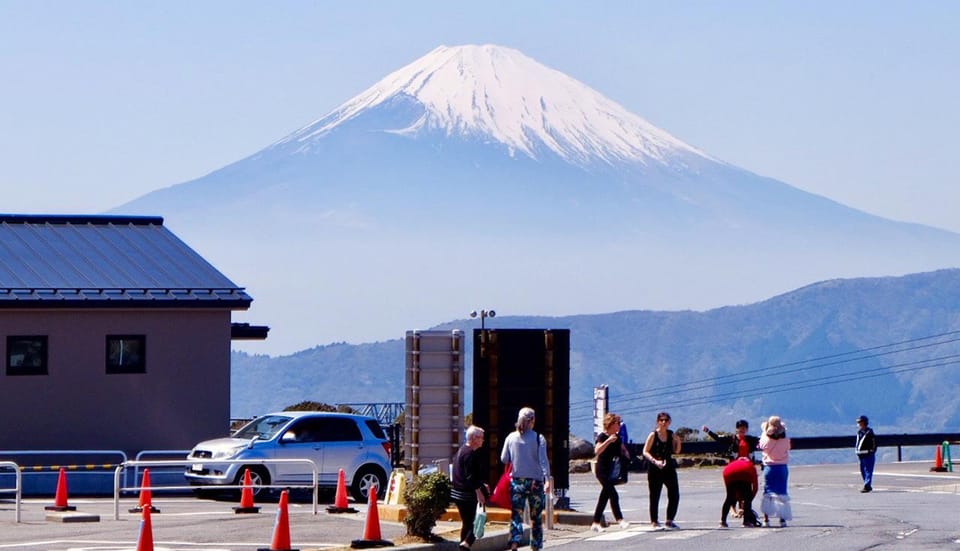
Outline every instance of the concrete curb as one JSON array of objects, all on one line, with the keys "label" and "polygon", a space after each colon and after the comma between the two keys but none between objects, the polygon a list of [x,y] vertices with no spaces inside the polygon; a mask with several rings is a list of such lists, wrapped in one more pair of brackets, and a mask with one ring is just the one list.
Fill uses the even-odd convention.
[{"label": "concrete curb", "polygon": [[[508,527],[507,529],[488,530],[483,538],[477,539],[470,550],[474,551],[502,551],[510,548],[510,532]],[[458,551],[458,534],[459,526],[454,530],[443,532],[442,537],[452,537],[453,541],[449,540],[435,543],[419,543],[399,545],[394,548],[406,551]],[[561,524],[567,526],[589,526],[592,522],[592,514],[575,511],[555,511],[556,524]],[[523,537],[520,547],[529,546],[530,534],[530,527],[525,524]]]},{"label": "concrete curb", "polygon": [[[510,548],[510,534],[509,530],[498,530],[494,532],[487,532],[484,537],[476,540],[471,548],[472,551],[502,551]],[[434,543],[410,544],[395,547],[395,549],[402,549],[406,551],[458,551],[459,541],[445,541]],[[530,531],[529,527],[525,527],[524,534],[521,546],[529,545],[529,541]]]}]

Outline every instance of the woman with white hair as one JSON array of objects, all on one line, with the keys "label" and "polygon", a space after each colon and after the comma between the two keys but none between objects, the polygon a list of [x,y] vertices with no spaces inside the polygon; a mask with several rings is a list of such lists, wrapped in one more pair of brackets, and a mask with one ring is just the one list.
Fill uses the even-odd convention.
[{"label": "woman with white hair", "polygon": [[484,429],[471,424],[465,431],[465,443],[458,451],[453,464],[451,497],[457,508],[461,519],[460,542],[459,547],[460,551],[469,550],[475,541],[474,526],[478,504],[484,505],[489,492],[484,481],[484,476],[479,454],[475,453],[484,443]]},{"label": "woman with white hair", "polygon": [[519,412],[515,431],[506,436],[501,454],[501,461],[506,465],[511,465],[511,509],[510,538],[511,550],[517,550],[523,536],[523,527],[522,516],[525,504],[529,505],[531,521],[530,549],[537,551],[543,547],[542,513],[545,505],[546,493],[549,489],[550,470],[547,455],[547,446],[545,438],[533,430],[535,422],[535,411],[528,407],[523,407]]},{"label": "woman with white hair", "polygon": [[792,519],[792,514],[789,496],[787,491],[789,451],[791,446],[790,440],[787,436],[785,426],[779,416],[774,415],[761,425],[761,434],[759,445],[762,455],[764,484],[763,499],[761,505],[765,526],[769,526],[769,516],[775,516],[779,518],[781,527],[787,527],[787,521]]}]

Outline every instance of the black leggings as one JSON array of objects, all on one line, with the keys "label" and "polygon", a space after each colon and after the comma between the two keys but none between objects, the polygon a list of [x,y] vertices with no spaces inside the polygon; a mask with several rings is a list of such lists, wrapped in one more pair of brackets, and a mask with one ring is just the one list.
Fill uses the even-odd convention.
[{"label": "black leggings", "polygon": [[752,501],[755,495],[752,491],[751,484],[745,481],[734,481],[726,484],[726,499],[723,505],[721,515],[721,520],[725,523],[731,507],[735,506],[738,502],[743,501],[744,525],[748,523],[750,511],[752,507]]},{"label": "black leggings", "polygon": [[619,495],[614,483],[601,481],[602,487],[594,513],[593,521],[597,523],[602,522],[604,510],[609,500],[612,513],[616,521],[621,521],[623,517],[619,502]]},{"label": "black leggings", "polygon": [[467,501],[453,500],[458,510],[461,519],[460,542],[466,542],[468,546],[472,546],[476,538],[473,531],[474,523],[476,516],[478,505],[478,501]]},{"label": "black leggings", "polygon": [[678,509],[679,497],[679,488],[676,468],[669,468],[661,469],[651,465],[648,469],[647,476],[648,480],[650,509],[650,516],[651,522],[657,523],[659,518],[658,514],[659,502],[663,485],[667,487],[667,521],[672,522],[675,518]]}]

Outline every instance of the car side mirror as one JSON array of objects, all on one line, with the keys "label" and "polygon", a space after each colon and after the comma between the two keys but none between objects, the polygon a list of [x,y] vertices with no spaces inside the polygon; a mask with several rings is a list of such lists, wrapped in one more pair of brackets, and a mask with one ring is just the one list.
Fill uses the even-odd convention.
[{"label": "car side mirror", "polygon": [[260,439],[260,435],[255,435],[250,441],[247,446],[248,449],[252,449],[253,445]]}]

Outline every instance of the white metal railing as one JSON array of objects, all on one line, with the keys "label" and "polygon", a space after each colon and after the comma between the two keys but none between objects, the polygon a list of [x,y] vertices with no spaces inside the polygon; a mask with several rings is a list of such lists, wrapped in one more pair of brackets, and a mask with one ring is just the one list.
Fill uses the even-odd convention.
[{"label": "white metal railing", "polygon": [[180,485],[174,486],[164,485],[147,488],[139,486],[121,486],[120,481],[122,472],[131,467],[159,467],[182,466],[188,467],[194,464],[251,464],[255,465],[278,464],[292,464],[309,465],[312,472],[312,485],[303,484],[261,485],[260,488],[312,488],[313,496],[313,514],[318,516],[319,502],[319,474],[317,465],[314,461],[307,459],[250,459],[236,460],[218,459],[214,461],[206,460],[185,460],[155,461],[127,461],[117,467],[114,476],[114,520],[120,520],[119,499],[121,491],[126,492],[139,492],[145,489],[153,491],[174,491],[212,489],[242,489],[243,485]]},{"label": "white metal railing", "polygon": [[15,493],[15,519],[16,523],[20,523],[21,517],[22,487],[22,482],[20,466],[16,463],[11,461],[0,461],[0,469],[4,469],[8,468],[13,470],[15,474],[15,487],[11,489],[0,488],[0,493]]},{"label": "white metal railing", "polygon": [[[150,460],[167,460],[176,457],[176,459],[184,458],[188,458],[191,450],[144,450],[137,453],[134,459],[136,462]],[[133,471],[133,482],[134,484],[141,479],[140,467],[135,465]],[[130,485],[129,474],[129,470],[124,470],[124,485]],[[156,475],[159,473],[155,472],[152,474]]]}]

